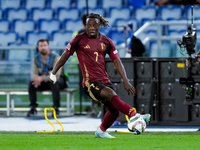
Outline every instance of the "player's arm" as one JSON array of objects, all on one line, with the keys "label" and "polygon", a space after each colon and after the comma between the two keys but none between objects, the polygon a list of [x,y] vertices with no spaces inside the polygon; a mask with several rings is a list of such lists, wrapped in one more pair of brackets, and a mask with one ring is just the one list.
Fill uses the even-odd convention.
[{"label": "player's arm", "polygon": [[120,59],[121,58],[115,58],[117,59],[113,60],[113,62],[118,72],[122,78],[123,79],[124,87],[127,91],[130,96],[130,92],[133,96],[135,92],[135,89],[128,80],[125,69]]},{"label": "player's arm", "polygon": [[56,74],[59,69],[63,66],[70,56],[69,54],[64,51],[56,63],[52,71],[50,76],[50,80],[54,83],[56,82]]}]

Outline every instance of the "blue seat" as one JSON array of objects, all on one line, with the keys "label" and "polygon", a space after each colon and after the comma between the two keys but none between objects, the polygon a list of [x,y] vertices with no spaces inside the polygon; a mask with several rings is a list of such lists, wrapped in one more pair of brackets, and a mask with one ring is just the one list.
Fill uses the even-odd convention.
[{"label": "blue seat", "polygon": [[179,30],[181,31],[175,30],[171,30],[168,32],[168,36],[171,37],[179,38],[182,39],[182,36],[186,34],[186,29],[184,30]]},{"label": "blue seat", "polygon": [[51,8],[54,9],[58,9],[59,7],[63,7],[68,9],[69,7],[70,9],[71,4],[71,0],[51,0]]},{"label": "blue seat", "polygon": [[1,9],[0,10],[0,19],[2,19],[3,15],[3,13]]},{"label": "blue seat", "polygon": [[51,33],[55,31],[60,30],[60,21],[55,19],[50,19],[52,20],[41,20],[39,23],[39,30],[42,31],[46,31],[50,36],[51,34]]},{"label": "blue seat", "polygon": [[[157,18],[153,20],[149,19],[142,19],[141,24],[138,26],[140,27],[146,23],[146,22],[159,21],[164,21],[162,19],[158,18]],[[152,30],[157,31],[158,30],[158,26],[155,24],[151,24],[151,25],[147,27],[145,31]],[[161,26],[161,32],[164,32],[165,26]]]},{"label": "blue seat", "polygon": [[110,16],[111,18],[115,18],[119,19],[120,18],[125,19],[129,19],[131,15],[131,10],[129,8],[125,7],[123,8],[114,8],[110,10]]},{"label": "blue seat", "polygon": [[64,23],[64,27],[66,31],[74,31],[72,32],[77,31],[78,31],[82,29],[83,29],[82,20],[80,19],[76,19],[78,20],[66,20]]},{"label": "blue seat", "polygon": [[[200,10],[200,6],[198,5],[194,5],[193,8],[193,15],[194,19],[200,18],[200,12],[199,14]],[[191,6],[186,6],[185,9],[184,13],[185,11],[186,13],[186,17],[187,19],[191,19]]]},{"label": "blue seat", "polygon": [[25,20],[27,19],[27,10],[23,8],[19,8],[21,9],[8,9],[7,12],[7,19],[10,21],[12,21],[16,19]]},{"label": "blue seat", "polygon": [[[8,61],[30,61],[31,59],[31,51],[28,49],[17,50],[9,49],[8,54]],[[30,46],[29,44],[25,43],[21,42],[23,43],[12,43],[8,45],[11,46],[23,47],[26,46],[24,47]]]},{"label": "blue seat", "polygon": [[59,46],[64,46],[71,40],[72,34],[74,32],[68,31],[64,32],[55,32],[52,34],[52,38],[54,42],[57,42]]},{"label": "blue seat", "polygon": [[26,9],[32,10],[30,9],[34,8],[38,8],[43,9],[45,6],[45,0],[26,0]]},{"label": "blue seat", "polygon": [[108,17],[104,17],[104,19],[108,21],[109,26],[112,27],[117,19],[117,18]]},{"label": "blue seat", "polygon": [[103,0],[103,7],[104,9],[108,9],[112,7],[121,8],[122,4],[122,0]]},{"label": "blue seat", "polygon": [[114,26],[116,26],[118,31],[123,31],[124,30],[124,26],[126,26],[126,27],[130,24],[132,24],[133,30],[134,31],[136,31],[138,28],[138,23],[136,19],[117,19],[114,24]]},{"label": "blue seat", "polygon": [[14,30],[17,34],[18,32],[19,37],[23,40],[25,40],[26,36],[26,33],[30,31],[34,31],[35,27],[35,22],[32,20],[15,20],[14,23]]},{"label": "blue seat", "polygon": [[10,43],[16,42],[18,40],[18,36],[17,33],[13,32],[8,32],[4,33],[2,32],[0,33],[0,37],[1,41],[0,39],[0,45],[2,45],[6,46]]},{"label": "blue seat", "polygon": [[125,39],[124,32],[123,31],[119,32],[116,30],[111,30],[109,34],[110,39],[112,39],[112,40],[115,45],[120,45],[118,44],[124,43]]},{"label": "blue seat", "polygon": [[169,41],[163,42],[162,41],[160,49],[157,42],[150,42],[150,52],[149,56],[152,57],[169,57],[171,56],[171,52],[172,48],[170,42]]},{"label": "blue seat", "polygon": [[159,12],[160,18],[164,20],[175,19],[177,20],[182,18],[182,10],[181,6],[174,6],[170,5],[168,6],[164,6],[159,8]]},{"label": "blue seat", "polygon": [[1,7],[2,9],[13,8],[18,9],[20,6],[20,0],[1,0]]},{"label": "blue seat", "polygon": [[62,8],[58,10],[58,17],[60,21],[64,21],[66,19],[70,19],[75,20],[79,18],[79,10],[75,8],[68,9]]},{"label": "blue seat", "polygon": [[[103,17],[105,17],[105,10],[101,7],[97,7],[95,8],[90,8],[88,9],[89,13],[99,14]],[[81,12],[81,15],[87,14],[87,12],[86,8],[83,8]]]},{"label": "blue seat", "polygon": [[[86,1],[84,0],[76,0],[76,5],[78,9],[82,9],[82,8],[86,7]],[[97,6],[97,0],[88,0],[88,7],[92,8],[96,8]]]},{"label": "blue seat", "polygon": [[[187,24],[177,24],[173,25],[172,24],[168,25],[168,29],[167,27],[168,32],[171,31],[179,31],[177,32],[184,30],[186,31],[188,26]],[[172,19],[172,21],[173,21],[173,20]],[[169,20],[169,22],[170,22],[170,21]]]},{"label": "blue seat", "polygon": [[37,32],[30,31],[32,32],[27,32],[26,35],[27,43],[31,45],[36,45],[38,40],[41,39],[48,39],[49,41],[49,36],[47,32],[43,31]]},{"label": "blue seat", "polygon": [[8,32],[9,30],[9,26],[10,24],[8,20],[2,19],[0,21],[0,32]]},{"label": "blue seat", "polygon": [[37,20],[44,19],[49,20],[53,18],[53,10],[50,8],[39,9],[37,8],[38,9],[33,9],[32,14],[32,19],[35,21],[39,21]]},{"label": "blue seat", "polygon": [[143,7],[141,8],[136,8],[135,11],[135,17],[139,22],[141,26],[141,24],[143,19],[145,19],[154,20],[156,17],[156,10],[157,12],[156,7]]}]

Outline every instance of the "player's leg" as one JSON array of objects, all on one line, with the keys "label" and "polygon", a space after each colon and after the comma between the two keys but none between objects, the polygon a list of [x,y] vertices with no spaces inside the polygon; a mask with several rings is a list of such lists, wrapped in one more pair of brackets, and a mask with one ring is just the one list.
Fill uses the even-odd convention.
[{"label": "player's leg", "polygon": [[[117,110],[130,117],[132,117],[136,115],[137,114],[132,108],[132,107],[120,99],[118,95],[116,94],[114,90],[108,87],[104,87],[101,91],[100,96],[106,100],[110,101],[114,106]],[[145,115],[138,114],[147,122],[151,121],[150,120],[151,115],[149,114],[143,114]]]},{"label": "player's leg", "polygon": [[108,87],[104,87],[101,91],[100,96],[104,99],[108,101],[110,101],[110,102],[116,109],[124,114],[129,116],[130,117],[135,116],[136,114],[136,113],[132,108],[132,107],[120,99],[118,95],[116,94],[114,90]]},{"label": "player's leg", "polygon": [[100,126],[101,130],[105,132],[116,120],[119,116],[119,111],[108,101],[106,101],[103,103],[107,110],[108,110],[104,116],[102,123]]},{"label": "player's leg", "polygon": [[114,122],[117,118],[119,114],[119,113],[113,105],[108,101],[102,100],[101,96],[100,98],[100,94],[101,90],[105,87],[105,85],[99,82],[94,82],[87,84],[84,88],[84,92],[92,99],[104,104],[105,106],[109,111],[104,115],[104,119],[103,119],[102,123],[95,133],[95,137],[100,138],[116,138],[112,136],[107,132],[106,133],[106,129],[110,127]]},{"label": "player's leg", "polygon": [[116,120],[119,116],[119,112],[109,101],[105,101],[104,105],[107,109],[108,110],[104,116],[103,120],[100,126],[95,133],[95,137],[102,138],[116,138],[112,136],[107,132],[106,131]]}]

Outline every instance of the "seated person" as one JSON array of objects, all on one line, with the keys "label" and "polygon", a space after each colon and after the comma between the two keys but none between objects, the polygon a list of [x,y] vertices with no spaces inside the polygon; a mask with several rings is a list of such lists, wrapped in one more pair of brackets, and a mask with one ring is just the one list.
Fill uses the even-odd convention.
[{"label": "seated person", "polygon": [[33,66],[32,75],[33,79],[30,82],[28,88],[30,104],[31,109],[28,111],[27,115],[28,117],[36,115],[37,113],[36,107],[39,105],[36,103],[37,99],[37,95],[36,93],[37,91],[50,90],[52,91],[53,103],[53,108],[55,108],[57,116],[58,114],[59,116],[60,98],[60,89],[66,88],[67,87],[65,78],[63,70],[63,68],[59,69],[59,70],[56,76],[60,79],[59,80],[56,84],[53,84],[51,83],[49,77],[51,69],[52,70],[59,58],[59,56],[55,54],[50,52],[50,50],[49,43],[47,39],[40,39],[37,43],[37,47],[36,49],[38,53],[34,58],[32,66]]}]

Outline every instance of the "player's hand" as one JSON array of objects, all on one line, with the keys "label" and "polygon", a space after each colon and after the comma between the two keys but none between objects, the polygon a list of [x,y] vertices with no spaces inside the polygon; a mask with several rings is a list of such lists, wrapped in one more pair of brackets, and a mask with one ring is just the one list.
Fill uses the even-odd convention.
[{"label": "player's hand", "polygon": [[132,86],[130,82],[126,81],[124,81],[124,87],[128,93],[128,95],[132,94],[134,96],[136,92],[136,89]]},{"label": "player's hand", "polygon": [[53,84],[55,84],[57,80],[56,75],[53,75],[51,72],[50,77],[50,79]]}]

